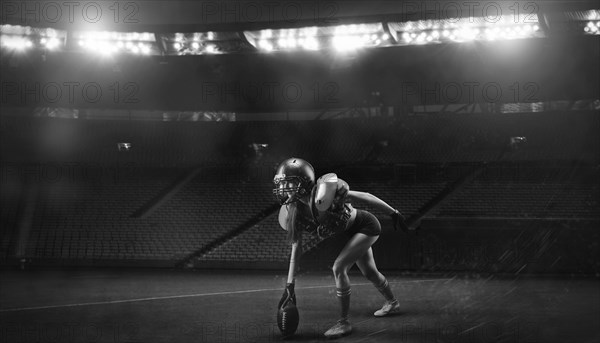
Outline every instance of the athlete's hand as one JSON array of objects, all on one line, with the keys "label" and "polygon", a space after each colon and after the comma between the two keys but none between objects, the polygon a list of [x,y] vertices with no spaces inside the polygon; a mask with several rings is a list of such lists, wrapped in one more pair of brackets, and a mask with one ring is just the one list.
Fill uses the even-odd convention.
[{"label": "athlete's hand", "polygon": [[404,216],[397,210],[395,210],[390,214],[394,226],[394,230],[397,231],[399,227],[403,232],[408,232],[408,227],[405,221],[406,220]]},{"label": "athlete's hand", "polygon": [[296,305],[296,298],[294,288],[294,283],[287,283],[284,292],[278,306],[279,310],[280,309],[286,306],[290,302]]}]

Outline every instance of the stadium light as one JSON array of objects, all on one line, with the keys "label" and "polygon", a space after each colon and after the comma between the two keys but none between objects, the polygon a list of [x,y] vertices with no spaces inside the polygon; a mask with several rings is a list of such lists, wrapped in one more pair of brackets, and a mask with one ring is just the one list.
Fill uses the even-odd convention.
[{"label": "stadium light", "polygon": [[132,146],[132,144],[128,142],[118,142],[117,144],[117,148],[119,152],[128,152],[131,150]]},{"label": "stadium light", "polygon": [[600,33],[600,21],[589,21],[584,28],[584,33],[586,34],[595,35],[599,35]]},{"label": "stadium light", "polygon": [[255,31],[245,31],[244,34],[247,40],[260,51],[270,51],[334,49],[338,51],[350,51],[362,48],[381,47],[391,45],[391,37],[384,29],[382,23],[357,23],[353,24],[330,26],[324,26],[320,27],[314,26],[297,28],[275,29],[267,29]]},{"label": "stadium light", "polygon": [[28,38],[20,36],[15,36],[3,35],[1,36],[2,46],[4,47],[17,50],[24,50],[33,46],[33,44]]},{"label": "stadium light", "polygon": [[12,25],[0,25],[0,38],[2,47],[8,49],[13,49],[22,51],[29,49],[39,49],[56,50],[64,46],[66,39],[66,31],[62,31],[49,28],[38,28],[26,26]]},{"label": "stadium light", "polygon": [[537,17],[528,16],[523,15],[517,16],[510,15],[501,17],[497,22],[491,22],[482,17],[455,18],[451,20],[427,20],[408,22],[392,22],[388,23],[389,30],[399,43],[399,45],[406,45],[436,43],[468,42],[480,40],[487,41],[514,39],[535,38],[544,36],[539,27]]},{"label": "stadium light", "polygon": [[87,31],[85,32],[77,32],[74,34],[77,40],[77,46],[86,51],[100,54],[106,56],[118,53],[141,54],[148,55],[153,53],[159,54],[154,34],[146,32],[142,33],[136,32],[120,32],[98,31]]},{"label": "stadium light", "polygon": [[184,32],[160,34],[160,39],[167,50],[166,55],[194,55],[215,54],[232,53],[255,50],[245,41],[238,32],[221,32],[209,31],[207,32]]}]

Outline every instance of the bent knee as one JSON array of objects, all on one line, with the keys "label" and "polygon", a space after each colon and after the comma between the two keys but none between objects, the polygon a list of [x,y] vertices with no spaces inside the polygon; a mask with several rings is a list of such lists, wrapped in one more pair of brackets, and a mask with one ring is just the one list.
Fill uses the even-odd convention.
[{"label": "bent knee", "polygon": [[336,275],[342,275],[346,274],[349,266],[341,262],[337,261],[333,264],[332,270],[335,276]]}]

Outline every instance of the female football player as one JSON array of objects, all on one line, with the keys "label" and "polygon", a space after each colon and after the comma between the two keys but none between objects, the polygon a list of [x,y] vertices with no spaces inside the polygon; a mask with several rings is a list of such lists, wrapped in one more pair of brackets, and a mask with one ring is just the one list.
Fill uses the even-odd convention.
[{"label": "female football player", "polygon": [[287,232],[292,248],[287,288],[280,304],[288,299],[295,302],[294,285],[295,261],[299,258],[302,235],[302,230],[317,234],[323,238],[342,233],[348,236],[349,240],[336,259],[332,268],[335,279],[337,295],[341,306],[340,318],[335,325],[325,332],[325,337],[334,338],[350,334],[352,329],[348,316],[350,302],[351,286],[347,272],[355,262],[364,276],[373,283],[386,300],[382,308],[373,313],[379,318],[399,311],[399,304],[394,296],[386,278],[377,270],[371,247],[377,240],[381,232],[381,226],[377,218],[370,212],[354,208],[351,202],[363,202],[391,215],[396,229],[399,225],[403,230],[407,227],[400,212],[372,194],[349,190],[348,184],[332,173],[324,175],[315,182],[314,168],[306,161],[298,158],[292,158],[280,163],[274,178],[274,193],[282,205],[279,214],[279,223]]}]

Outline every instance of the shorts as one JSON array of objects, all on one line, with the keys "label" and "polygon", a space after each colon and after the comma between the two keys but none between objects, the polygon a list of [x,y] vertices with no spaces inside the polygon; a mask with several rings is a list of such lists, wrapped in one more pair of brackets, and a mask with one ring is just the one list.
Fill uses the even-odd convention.
[{"label": "shorts", "polygon": [[350,237],[357,233],[361,233],[370,236],[377,236],[381,234],[381,225],[378,219],[371,213],[367,211],[357,209],[357,213],[353,223],[353,224],[343,232]]}]

